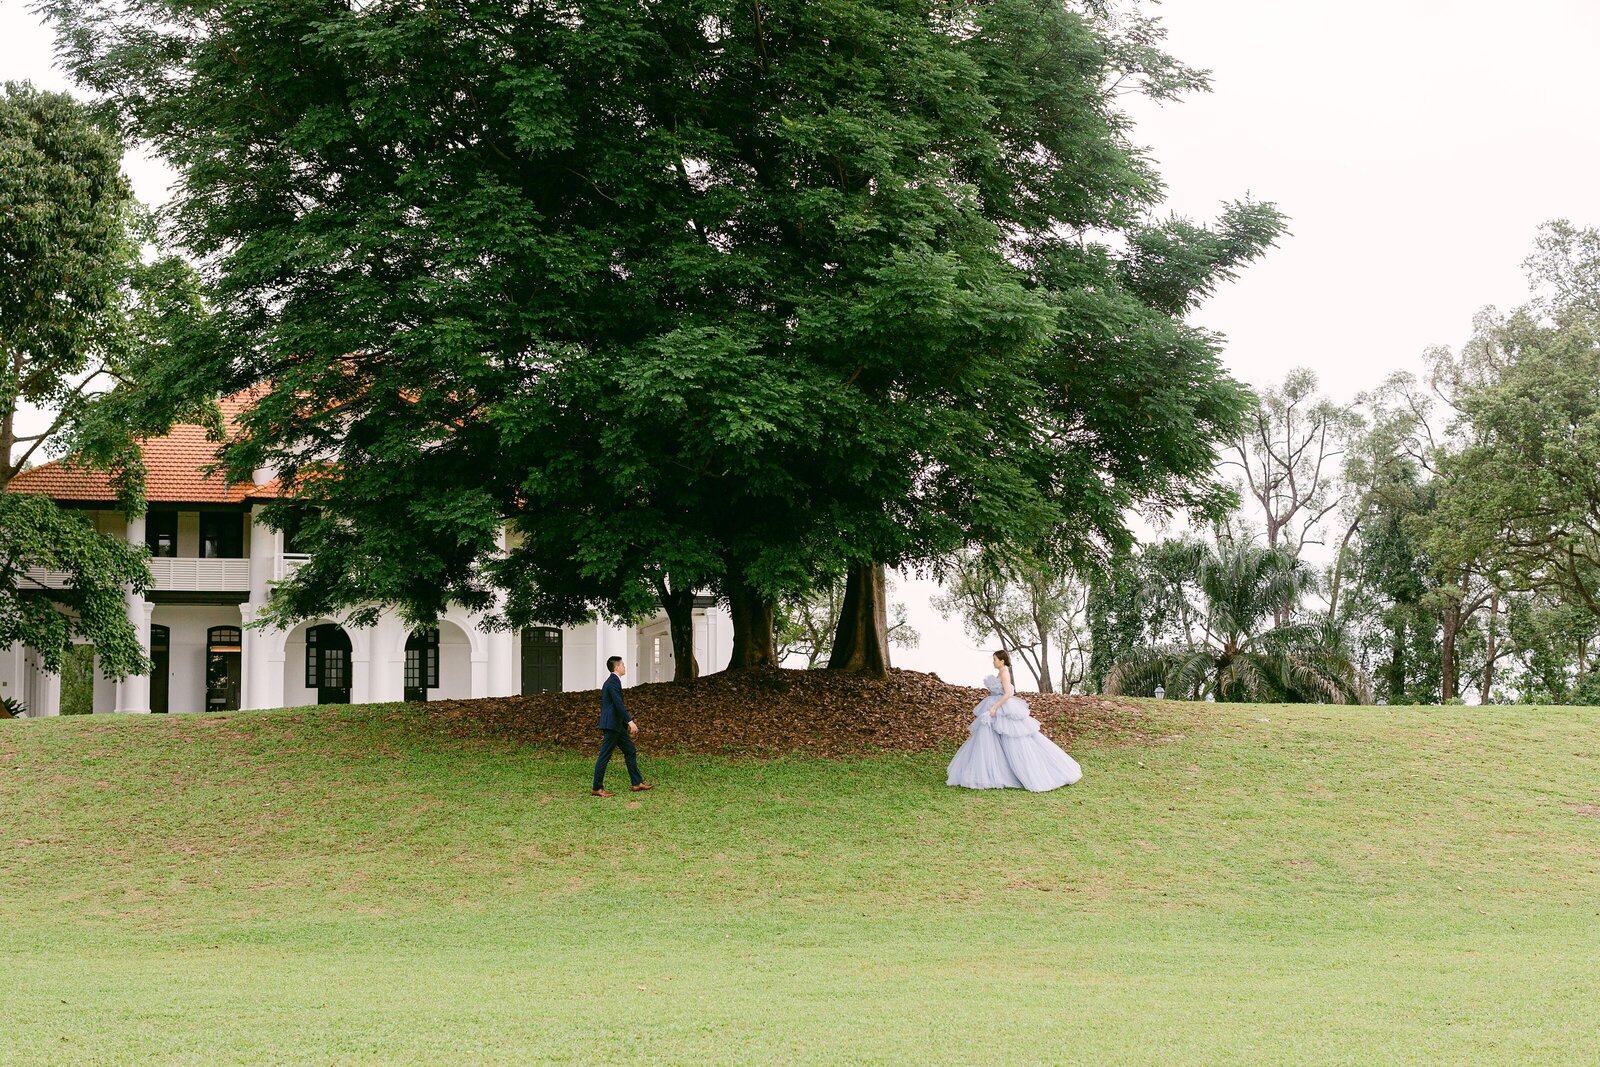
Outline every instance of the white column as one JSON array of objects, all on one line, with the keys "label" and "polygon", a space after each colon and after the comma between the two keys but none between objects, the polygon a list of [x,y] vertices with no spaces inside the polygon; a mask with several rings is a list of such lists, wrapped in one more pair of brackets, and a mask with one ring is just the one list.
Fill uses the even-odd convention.
[{"label": "white column", "polygon": [[261,708],[277,708],[285,705],[285,649],[278,635],[261,633],[259,642],[265,647],[260,660],[265,665],[258,697]]},{"label": "white column", "polygon": [[[502,629],[485,631],[482,626],[484,615],[474,614],[468,617],[468,624],[474,628],[477,640],[482,645],[487,662],[485,690],[473,694],[484,696],[507,696],[516,694],[520,685],[516,670],[516,632]],[[503,606],[503,596],[497,592],[496,612]]]},{"label": "white column", "polygon": [[242,706],[245,710],[281,707],[283,683],[281,654],[275,665],[270,658],[271,650],[277,643],[277,633],[264,627],[252,625],[266,606],[271,592],[271,583],[276,577],[280,535],[258,520],[259,505],[254,505],[248,513],[246,530],[249,578],[249,597],[240,607],[242,626],[241,668],[242,672]]},{"label": "white column", "polygon": [[0,696],[26,702],[25,691],[27,678],[24,655],[24,646],[19,642],[10,645],[0,651]]},{"label": "white column", "polygon": [[277,573],[277,562],[281,535],[258,520],[259,505],[250,509],[247,528],[249,565],[249,600],[259,607],[265,604],[270,594],[270,585]]},{"label": "white column", "polygon": [[[116,684],[116,713],[146,714],[150,713],[150,676],[146,674],[128,676]],[[145,600],[139,595],[130,591],[124,594],[130,624],[134,627],[138,642],[148,656],[150,648],[150,625],[154,605]]]},{"label": "white column", "polygon": [[489,691],[490,676],[488,654],[482,653],[471,652],[470,669],[471,673],[469,695],[472,699],[491,695]]},{"label": "white column", "polygon": [[707,612],[699,607],[692,610],[691,640],[696,662],[701,674],[712,673],[710,649],[711,630]]},{"label": "white column", "polygon": [[[129,676],[117,683],[115,711],[119,713],[150,713],[150,679],[148,674]],[[128,622],[135,630],[138,642],[148,656],[150,648],[150,622],[153,606],[130,587],[125,590],[124,597]],[[127,540],[131,545],[142,546],[145,540],[145,519],[141,516],[127,519]]]},{"label": "white column", "polygon": [[[622,656],[632,669],[637,660],[637,647],[630,644],[631,628],[618,626],[601,619],[596,620],[596,660],[594,676],[584,688],[599,688],[607,677],[606,661],[612,655]],[[622,684],[629,684],[626,677]]]},{"label": "white column", "polygon": [[707,662],[702,664],[702,673],[712,673],[726,670],[731,660],[732,642],[732,626],[725,607],[719,603],[707,609],[706,617],[707,621],[708,643]]},{"label": "white column", "polygon": [[404,649],[406,628],[397,615],[386,613],[379,617],[377,625],[366,632],[370,651],[369,684],[366,701],[382,703],[400,702],[404,695]]},{"label": "white column", "polygon": [[264,702],[263,692],[266,669],[264,661],[264,634],[252,625],[260,607],[256,604],[248,601],[240,605],[241,629],[241,710],[254,710],[271,706]]},{"label": "white column", "polygon": [[[521,689],[518,658],[519,631],[510,628],[485,631],[481,626],[483,615],[473,615],[472,621],[478,628],[489,657],[489,677],[488,688],[484,695],[493,696],[509,696],[518,694]],[[495,588],[493,614],[504,617],[506,598],[504,589]],[[502,526],[497,536],[497,546],[500,554],[504,554],[509,548],[507,528]]]},{"label": "white column", "polygon": [[46,670],[42,662],[37,665],[34,687],[34,703],[30,704],[28,710],[29,718],[60,716],[60,675]]},{"label": "white column", "polygon": [[[351,673],[351,704],[373,703],[375,690],[373,674],[375,669],[380,669],[384,657],[375,647],[377,640],[377,631],[373,628],[365,628],[359,631],[349,630],[352,640]],[[356,639],[359,633],[360,640]]]}]

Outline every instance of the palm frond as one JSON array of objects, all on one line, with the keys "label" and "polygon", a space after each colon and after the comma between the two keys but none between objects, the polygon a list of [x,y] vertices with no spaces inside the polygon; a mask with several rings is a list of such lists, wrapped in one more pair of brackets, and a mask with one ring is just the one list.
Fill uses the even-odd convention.
[{"label": "palm frond", "polygon": [[1162,687],[1170,699],[1198,699],[1203,693],[1213,659],[1208,650],[1187,648],[1180,646],[1160,646],[1137,650],[1128,658],[1116,664],[1108,674],[1105,689],[1106,695],[1153,696],[1157,687]]}]

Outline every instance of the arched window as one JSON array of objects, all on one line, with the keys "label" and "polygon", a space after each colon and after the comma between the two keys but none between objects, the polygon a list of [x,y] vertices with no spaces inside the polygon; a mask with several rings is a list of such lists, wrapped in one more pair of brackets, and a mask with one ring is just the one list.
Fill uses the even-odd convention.
[{"label": "arched window", "polygon": [[208,628],[208,651],[240,653],[241,649],[241,631],[240,627],[224,626]]}]

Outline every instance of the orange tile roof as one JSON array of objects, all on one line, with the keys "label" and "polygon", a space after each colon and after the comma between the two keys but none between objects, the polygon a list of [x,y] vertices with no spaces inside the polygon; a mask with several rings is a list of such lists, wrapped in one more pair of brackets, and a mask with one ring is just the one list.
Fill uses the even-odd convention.
[{"label": "orange tile roof", "polygon": [[[218,444],[207,439],[206,430],[199,425],[179,424],[168,434],[140,442],[146,470],[146,499],[152,503],[225,504],[279,496],[277,481],[262,484],[226,482],[221,472],[208,474],[204,469],[218,460]],[[69,460],[55,460],[19,473],[9,482],[8,491],[77,502],[116,502],[117,496],[107,472],[75,465]],[[231,429],[239,413],[247,407],[253,396],[240,392],[220,400],[225,428]]]}]

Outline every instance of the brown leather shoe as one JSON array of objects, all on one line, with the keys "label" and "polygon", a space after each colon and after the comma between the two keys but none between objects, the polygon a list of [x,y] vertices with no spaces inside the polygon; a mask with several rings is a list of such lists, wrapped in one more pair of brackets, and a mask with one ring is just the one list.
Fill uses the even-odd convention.
[{"label": "brown leather shoe", "polygon": [[636,792],[649,790],[653,788],[653,785],[646,783],[642,783],[631,786],[631,790]]},{"label": "brown leather shoe", "polygon": [[616,794],[602,788],[603,789],[591,790],[591,795],[598,797],[610,797]]}]

